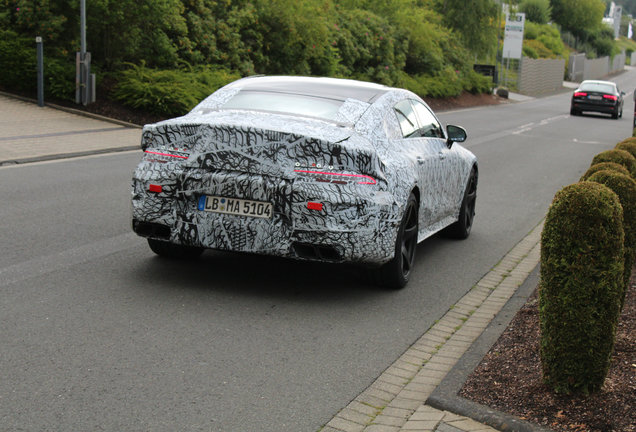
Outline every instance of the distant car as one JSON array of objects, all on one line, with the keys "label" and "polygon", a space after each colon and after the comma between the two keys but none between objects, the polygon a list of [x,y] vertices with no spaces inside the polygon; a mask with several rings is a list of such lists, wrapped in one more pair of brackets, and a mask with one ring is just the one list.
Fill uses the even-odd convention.
[{"label": "distant car", "polygon": [[617,119],[623,116],[624,92],[620,91],[615,82],[594,80],[584,80],[574,92],[572,96],[570,114],[573,115],[579,115],[583,112],[595,112],[611,114],[612,118]]},{"label": "distant car", "polygon": [[417,243],[443,229],[454,238],[467,238],[471,230],[475,209],[478,176],[477,157],[457,143],[467,139],[463,128],[450,125],[444,128],[429,107],[417,95],[405,90],[351,80],[299,77],[253,77],[241,79],[218,90],[183,117],[145,126],[142,135],[143,158],[134,172],[132,198],[132,230],[147,239],[151,249],[159,255],[171,257],[194,257],[205,248],[281,256],[304,260],[363,263],[373,267],[381,284],[399,289],[407,283],[413,267]]}]

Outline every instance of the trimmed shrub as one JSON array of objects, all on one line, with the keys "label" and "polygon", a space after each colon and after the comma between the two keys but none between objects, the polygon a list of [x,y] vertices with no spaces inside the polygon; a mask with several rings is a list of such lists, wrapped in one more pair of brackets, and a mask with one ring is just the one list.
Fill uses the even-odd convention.
[{"label": "trimmed shrub", "polygon": [[636,258],[636,182],[629,175],[621,174],[617,172],[606,170],[601,170],[589,177],[589,181],[602,184],[610,188],[618,197],[623,209],[624,247],[624,281],[623,292],[621,296],[621,309],[624,302],[625,296],[630,283],[631,273],[632,267]]},{"label": "trimmed shrub", "polygon": [[636,178],[636,159],[628,151],[616,149],[608,150],[600,153],[595,156],[592,161],[592,165],[603,162],[614,162],[623,165],[629,171],[632,178]]},{"label": "trimmed shrub", "polygon": [[629,171],[624,166],[614,162],[600,162],[600,163],[592,165],[580,179],[580,181],[586,181],[590,176],[599,171],[606,170],[610,170],[624,174],[630,176]]},{"label": "trimmed shrub", "polygon": [[187,113],[202,100],[222,86],[239,78],[237,74],[228,72],[224,70],[212,70],[201,68],[186,70],[159,70],[148,68],[143,64],[139,66],[131,64],[129,69],[118,74],[117,79],[118,83],[113,92],[113,97],[126,105],[156,114],[168,116],[179,116]]},{"label": "trimmed shrub", "polygon": [[622,150],[624,150],[628,152],[635,158],[636,158],[636,139],[634,138],[629,138],[622,141],[616,145],[615,149]]},{"label": "trimmed shrub", "polygon": [[540,348],[544,382],[558,393],[588,392],[600,389],[609,369],[619,314],[623,281],[624,235],[622,220],[622,210],[618,197],[606,186],[593,182],[582,182],[565,187],[556,194],[548,213],[542,234],[541,253],[541,275],[539,305],[541,337]]}]

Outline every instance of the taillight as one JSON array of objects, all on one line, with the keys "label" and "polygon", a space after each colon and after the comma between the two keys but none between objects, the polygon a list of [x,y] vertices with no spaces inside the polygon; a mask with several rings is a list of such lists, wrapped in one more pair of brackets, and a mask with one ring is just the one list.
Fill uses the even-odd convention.
[{"label": "taillight", "polygon": [[149,192],[157,193],[161,193],[162,191],[162,186],[160,185],[153,184],[149,184],[148,191],[149,189]]},{"label": "taillight", "polygon": [[348,173],[333,172],[310,170],[305,170],[297,169],[293,172],[310,177],[316,181],[320,182],[340,184],[346,184],[355,183],[365,185],[376,185],[376,180],[372,177],[367,175]]},{"label": "taillight", "polygon": [[587,93],[585,92],[575,92],[574,95],[574,97],[586,97],[587,95]]},{"label": "taillight", "polygon": [[603,98],[608,99],[613,101],[617,101],[618,97],[613,95],[603,95]]},{"label": "taillight", "polygon": [[318,211],[322,211],[323,209],[323,203],[313,202],[308,202],[307,205],[307,209],[312,210]]}]

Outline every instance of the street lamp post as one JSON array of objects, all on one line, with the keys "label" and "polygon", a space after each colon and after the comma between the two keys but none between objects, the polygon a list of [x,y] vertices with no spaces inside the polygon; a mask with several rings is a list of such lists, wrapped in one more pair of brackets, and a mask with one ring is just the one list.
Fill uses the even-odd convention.
[{"label": "street lamp post", "polygon": [[86,0],[80,0],[80,51],[76,55],[76,103],[81,103],[87,105],[95,101],[95,81],[94,74],[90,74],[91,53],[86,51]]}]

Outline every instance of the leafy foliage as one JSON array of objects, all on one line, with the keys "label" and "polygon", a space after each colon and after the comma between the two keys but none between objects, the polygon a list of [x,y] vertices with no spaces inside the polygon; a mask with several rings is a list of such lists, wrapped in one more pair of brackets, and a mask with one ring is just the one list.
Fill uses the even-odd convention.
[{"label": "leafy foliage", "polygon": [[[22,92],[30,92],[35,93],[37,89],[36,47],[34,39],[19,36],[11,31],[0,31],[0,63],[3,67],[3,71],[0,75],[0,85]],[[68,100],[74,100],[75,84],[75,70],[74,63],[57,58],[47,59],[45,51],[45,58],[47,65],[44,72],[44,90],[45,96]]]},{"label": "leafy foliage", "polygon": [[601,26],[603,16],[605,9],[605,3],[601,0],[551,0],[552,12],[552,18],[566,30],[578,37],[586,37],[588,31],[593,30]]},{"label": "leafy foliage", "polygon": [[527,20],[534,23],[541,24],[546,24],[550,21],[551,17],[552,10],[549,0],[523,0],[519,5],[519,11],[525,13]]},{"label": "leafy foliage", "polygon": [[118,74],[118,84],[113,92],[115,98],[135,108],[140,108],[152,113],[176,116],[185,114],[207,96],[222,86],[238,78],[238,76],[223,70],[212,70],[200,67],[187,70],[161,70],[149,68],[143,64],[139,66],[130,64],[128,69]]},{"label": "leafy foliage", "polygon": [[622,221],[625,235],[624,242],[624,276],[621,297],[621,308],[624,303],[625,296],[630,283],[632,266],[636,258],[636,182],[628,175],[609,170],[601,170],[589,177],[589,181],[605,185],[613,191],[618,197],[623,210],[623,219]]},{"label": "leafy foliage", "polygon": [[469,8],[464,0],[438,0],[438,9],[444,17],[444,24],[456,31],[460,34],[465,46],[477,56],[484,56],[489,54],[496,45],[498,9],[497,3],[493,0],[472,0]]},{"label": "leafy foliage", "polygon": [[590,176],[599,171],[605,170],[609,170],[613,171],[630,176],[629,172],[623,165],[613,162],[601,162],[591,166],[583,175],[580,179],[580,181],[586,181]]},{"label": "leafy foliage", "polygon": [[547,24],[539,24],[532,22],[526,22],[524,36],[523,52],[527,57],[534,58],[562,58],[567,56],[567,52],[561,38],[559,31],[554,26]]},{"label": "leafy foliage", "polygon": [[615,147],[615,149],[628,151],[630,154],[636,158],[636,139],[634,138],[628,138],[618,143]]},{"label": "leafy foliage", "polygon": [[602,162],[614,162],[622,165],[629,171],[632,178],[636,178],[636,159],[628,151],[617,149],[609,150],[600,153],[595,156],[592,161],[592,165]]},{"label": "leafy foliage", "polygon": [[[489,80],[472,72],[472,64],[477,57],[489,54],[496,48],[497,6],[495,0],[478,0],[468,8],[459,0],[107,0],[87,1],[87,48],[92,54],[93,71],[98,73],[98,83],[104,74],[122,81],[116,93],[120,99],[134,87],[145,97],[123,101],[128,105],[143,106],[146,98],[164,101],[150,106],[154,111],[166,109],[165,114],[179,111],[169,97],[167,77],[158,78],[158,69],[166,69],[166,75],[175,78],[175,95],[182,91],[183,75],[182,65],[192,65],[197,72],[203,68],[236,71],[236,76],[259,74],[290,74],[347,77],[399,86],[406,85],[423,96],[448,97],[465,91],[480,92],[490,90]],[[10,31],[12,36],[3,40],[5,52],[16,52],[15,58],[5,57],[0,70],[0,82],[9,89],[28,90],[34,86],[35,78],[25,85],[24,78],[34,76],[33,44],[29,42],[37,32],[45,38],[45,70],[50,70],[51,76],[47,86],[52,94],[67,98],[73,84],[74,53],[79,50],[79,3],[74,0],[0,0],[0,28]],[[129,64],[136,64],[139,70],[131,69]]]},{"label": "leafy foliage", "polygon": [[557,392],[565,393],[597,391],[602,386],[609,367],[619,313],[623,282],[624,236],[621,205],[615,193],[605,186],[594,182],[581,182],[564,188],[556,194],[545,221],[541,245],[541,275],[539,304],[541,333],[540,349],[544,381]]}]

